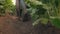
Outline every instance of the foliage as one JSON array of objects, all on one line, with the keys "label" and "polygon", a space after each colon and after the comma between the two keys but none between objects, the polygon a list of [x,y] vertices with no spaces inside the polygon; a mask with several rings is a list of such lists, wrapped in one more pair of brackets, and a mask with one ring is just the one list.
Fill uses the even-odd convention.
[{"label": "foliage", "polygon": [[5,1],[4,3],[5,0],[0,0],[0,17],[2,14],[3,16],[5,12],[4,9],[5,11],[3,4],[4,6]]},{"label": "foliage", "polygon": [[5,0],[4,6],[6,10],[6,8],[9,9],[12,5],[12,0]]},{"label": "foliage", "polygon": [[51,19],[52,24],[58,28],[60,28],[60,19],[58,18],[54,18],[56,19]]},{"label": "foliage", "polygon": [[[27,0],[25,1],[28,6],[29,6],[31,10],[27,10],[30,11],[31,11],[31,15],[34,23],[32,24],[34,25],[39,23],[40,20],[43,24],[48,22],[48,20],[51,20],[52,24],[54,24],[54,26],[59,27],[60,25],[59,21],[60,23],[60,19],[56,19],[56,17],[60,17],[60,1],[59,3],[60,0],[35,0],[29,1],[31,0]],[[44,19],[41,19],[42,18]]]},{"label": "foliage", "polygon": [[[7,11],[10,12],[14,10],[15,11],[15,8],[14,5],[13,5],[12,0],[0,0],[0,15],[1,15],[5,13],[6,14]],[[9,11],[8,10],[9,10]]]},{"label": "foliage", "polygon": [[[27,10],[30,11],[31,13],[30,13],[33,21],[33,24],[35,24],[38,23],[39,21],[44,21],[44,19],[41,19],[43,17],[43,18],[47,18],[45,16],[47,16],[47,13],[46,12],[47,12],[47,9],[44,8],[44,4],[42,4],[42,2],[36,0],[34,1],[34,0],[31,1],[30,0],[26,1],[26,4],[30,7],[29,9],[31,9],[31,10]],[[46,23],[46,20],[45,23]],[[46,15],[44,16],[44,15]],[[28,9],[28,8],[27,9]],[[40,19],[41,19],[41,20]]]}]

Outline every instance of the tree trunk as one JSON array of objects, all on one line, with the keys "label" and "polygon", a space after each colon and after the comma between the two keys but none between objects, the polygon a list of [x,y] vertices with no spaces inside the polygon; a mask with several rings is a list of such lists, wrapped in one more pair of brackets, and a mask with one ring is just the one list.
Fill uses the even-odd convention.
[{"label": "tree trunk", "polygon": [[27,20],[27,18],[25,14],[27,14],[27,11],[26,6],[24,0],[20,0],[20,6],[22,10],[22,20],[24,20],[25,16]]},{"label": "tree trunk", "polygon": [[[29,14],[27,12],[26,6],[24,0],[16,0],[16,8],[18,19],[23,21],[26,20],[26,22],[29,18]],[[22,9],[22,11],[19,10]],[[20,18],[21,16],[21,20]]]},{"label": "tree trunk", "polygon": [[20,17],[20,5],[19,0],[16,0],[16,8],[17,16]]}]

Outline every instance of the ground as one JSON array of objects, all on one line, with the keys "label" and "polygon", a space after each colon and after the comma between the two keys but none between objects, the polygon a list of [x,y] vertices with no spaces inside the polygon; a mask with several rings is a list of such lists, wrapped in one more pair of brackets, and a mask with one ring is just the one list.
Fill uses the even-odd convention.
[{"label": "ground", "polygon": [[49,25],[44,26],[46,25],[39,24],[34,27],[32,25],[32,21],[31,20],[26,22],[21,22],[23,21],[18,20],[16,16],[7,16],[3,17],[0,17],[0,34],[60,34],[60,29],[58,29],[52,26],[53,27],[45,27]]},{"label": "ground", "polygon": [[[0,34],[27,34],[31,32],[31,28],[30,27],[32,26],[30,22],[32,21],[28,22],[30,21],[26,22],[18,21],[16,18],[18,17],[14,16],[6,16],[4,17],[0,17]],[[27,24],[26,25],[26,23],[27,23]]]}]

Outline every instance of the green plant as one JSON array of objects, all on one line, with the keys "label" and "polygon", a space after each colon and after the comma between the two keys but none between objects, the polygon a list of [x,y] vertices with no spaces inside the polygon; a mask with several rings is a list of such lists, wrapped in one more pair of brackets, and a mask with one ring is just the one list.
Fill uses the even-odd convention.
[{"label": "green plant", "polygon": [[60,28],[60,19],[58,18],[53,18],[55,19],[51,19],[52,25],[53,25],[58,28]]}]

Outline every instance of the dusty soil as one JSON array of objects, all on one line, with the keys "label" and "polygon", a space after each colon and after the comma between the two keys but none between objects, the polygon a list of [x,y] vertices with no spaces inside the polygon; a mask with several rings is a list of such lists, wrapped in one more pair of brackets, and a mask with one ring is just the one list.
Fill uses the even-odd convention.
[{"label": "dusty soil", "polygon": [[34,27],[32,25],[32,21],[31,20],[26,22],[23,22],[15,18],[18,18],[15,16],[6,16],[4,17],[0,17],[0,34],[60,34],[60,29],[58,29],[53,26],[45,25],[41,24],[41,23],[37,25]]},{"label": "dusty soil", "polygon": [[31,32],[31,26],[32,26],[30,22],[32,21],[25,22],[19,21],[15,18],[18,18],[15,16],[6,16],[4,17],[0,17],[0,34],[30,34]]}]

